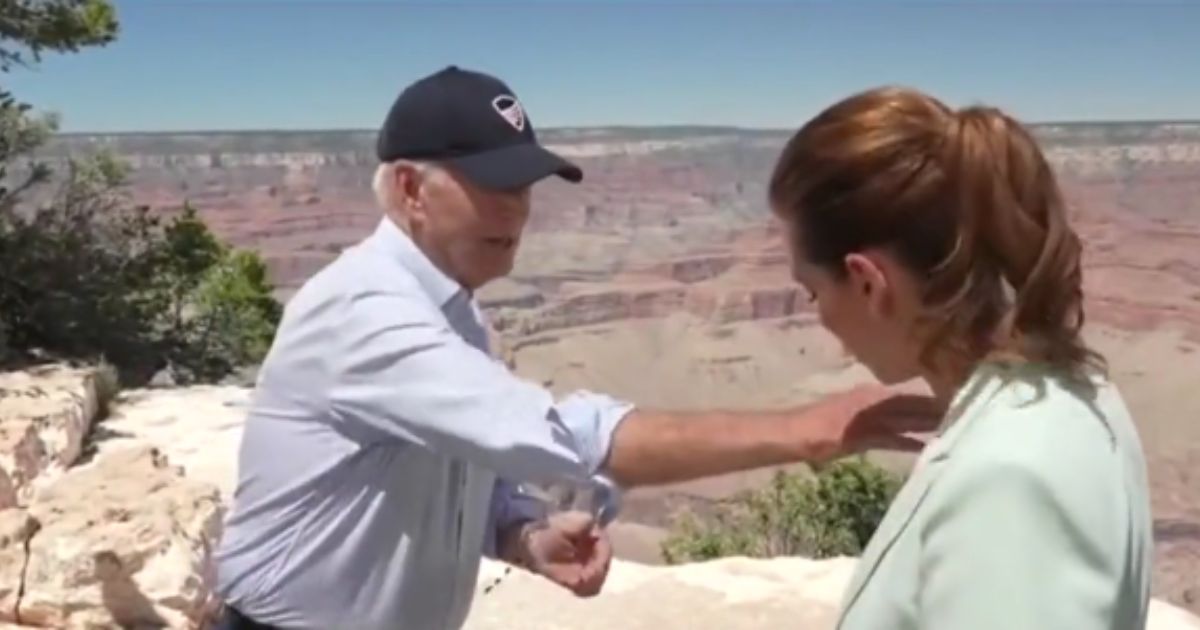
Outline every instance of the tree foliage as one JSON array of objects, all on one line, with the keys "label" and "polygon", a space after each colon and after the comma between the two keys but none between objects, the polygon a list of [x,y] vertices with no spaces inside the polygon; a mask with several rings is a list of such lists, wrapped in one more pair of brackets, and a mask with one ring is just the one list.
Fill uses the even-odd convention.
[{"label": "tree foliage", "polygon": [[[114,7],[106,0],[0,0],[0,73],[6,73],[15,68],[28,68],[40,61],[46,52],[73,53],[84,47],[103,46],[115,40],[119,30]],[[28,104],[18,102],[12,94],[0,87],[0,211],[12,208],[17,194],[44,180],[50,173],[43,167],[31,168],[25,178],[12,189],[6,189],[2,184],[6,178],[8,165],[12,159],[26,154],[42,144],[57,128],[57,117],[50,115],[33,116]]]},{"label": "tree foliage", "polygon": [[[259,360],[268,348],[282,309],[273,298],[265,267],[257,255],[232,249],[218,241],[189,205],[169,220],[133,203],[126,192],[127,167],[108,153],[71,157],[54,169],[38,160],[35,151],[57,131],[57,117],[38,114],[0,89],[0,361],[11,362],[44,357],[106,361],[116,367],[124,382],[143,382],[165,367],[177,381],[216,380],[239,366]],[[118,31],[115,12],[108,0],[0,0],[0,73],[32,66],[47,52],[74,52],[114,41]]]},{"label": "tree foliage", "polygon": [[683,516],[661,548],[664,559],[670,563],[704,560],[728,556],[768,557],[794,555],[820,558],[861,553],[883,517],[902,482],[901,478],[859,457],[837,462],[810,477],[795,473],[777,473],[769,486],[740,496],[705,520],[690,513]]},{"label": "tree foliage", "polygon": [[172,346],[168,354],[176,379],[214,381],[241,366],[259,362],[269,349],[277,325],[282,315],[282,308],[273,296],[266,266],[260,257],[252,252],[232,249],[216,241],[190,207],[168,229],[166,263],[172,268],[163,276],[169,279]]},{"label": "tree foliage", "polygon": [[15,65],[27,66],[40,60],[44,52],[78,52],[81,47],[109,44],[117,37],[119,28],[114,7],[106,0],[0,0],[0,71],[8,72]]},{"label": "tree foliage", "polygon": [[166,367],[177,382],[212,381],[264,356],[281,313],[261,259],[254,253],[235,250],[219,242],[189,205],[168,222],[145,207],[133,206],[124,192],[124,168],[111,156],[101,153],[83,160],[69,159],[64,181],[50,202],[27,215],[16,213],[0,216],[0,315],[10,358],[28,357],[31,352],[62,358],[104,359],[118,368],[125,381],[142,382]]}]

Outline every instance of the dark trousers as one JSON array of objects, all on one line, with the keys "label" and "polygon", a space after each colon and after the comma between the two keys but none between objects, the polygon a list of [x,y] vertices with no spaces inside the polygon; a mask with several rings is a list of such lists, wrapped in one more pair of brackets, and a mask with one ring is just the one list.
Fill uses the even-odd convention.
[{"label": "dark trousers", "polygon": [[241,613],[232,607],[225,605],[216,624],[212,630],[283,630],[273,626],[259,623],[252,620]]}]

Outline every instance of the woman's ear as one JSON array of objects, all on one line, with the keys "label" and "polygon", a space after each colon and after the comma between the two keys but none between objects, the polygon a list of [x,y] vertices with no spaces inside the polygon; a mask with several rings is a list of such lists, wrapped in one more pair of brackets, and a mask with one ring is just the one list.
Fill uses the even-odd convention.
[{"label": "woman's ear", "polygon": [[890,285],[881,260],[877,259],[874,255],[861,253],[850,253],[845,258],[849,287],[853,291],[858,293],[865,301],[870,312],[873,316],[880,317],[887,315],[890,297]]}]

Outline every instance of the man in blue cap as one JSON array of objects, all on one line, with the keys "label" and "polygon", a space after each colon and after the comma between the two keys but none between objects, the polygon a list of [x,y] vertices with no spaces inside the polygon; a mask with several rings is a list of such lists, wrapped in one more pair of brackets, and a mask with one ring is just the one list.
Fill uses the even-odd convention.
[{"label": "man in blue cap", "polygon": [[[451,66],[407,86],[392,106],[378,136],[375,190],[384,214],[376,231],[309,279],[290,302],[260,374],[239,453],[238,483],[217,558],[218,591],[225,605],[219,627],[381,630],[453,630],[462,626],[471,605],[481,556],[495,557],[535,572],[585,597],[600,591],[612,552],[602,527],[614,514],[620,490],[790,462],[818,462],[871,447],[914,448],[921,444],[904,433],[929,429],[937,419],[928,400],[896,395],[880,388],[860,388],[799,409],[758,413],[671,413],[643,409],[603,394],[581,391],[557,400],[545,389],[515,376],[489,353],[488,334],[473,292],[511,271],[530,208],[530,187],[549,176],[580,182],[582,170],[539,144],[526,110],[507,85],[495,77]],[[602,489],[606,501],[602,515],[553,514],[521,489],[522,482],[570,481]]]}]

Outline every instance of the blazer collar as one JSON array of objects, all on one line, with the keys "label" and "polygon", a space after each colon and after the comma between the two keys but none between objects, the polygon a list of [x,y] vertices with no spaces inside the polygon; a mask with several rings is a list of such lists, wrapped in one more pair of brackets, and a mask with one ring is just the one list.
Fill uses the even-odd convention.
[{"label": "blazer collar", "polygon": [[935,439],[927,445],[918,458],[908,478],[896,496],[863,553],[847,588],[838,628],[845,617],[845,613],[856,601],[880,562],[910,521],[953,451],[955,445],[975,417],[979,416],[989,400],[1003,387],[1004,379],[994,378],[997,367],[985,364],[978,368],[956,394],[949,407]]}]

